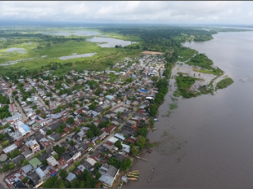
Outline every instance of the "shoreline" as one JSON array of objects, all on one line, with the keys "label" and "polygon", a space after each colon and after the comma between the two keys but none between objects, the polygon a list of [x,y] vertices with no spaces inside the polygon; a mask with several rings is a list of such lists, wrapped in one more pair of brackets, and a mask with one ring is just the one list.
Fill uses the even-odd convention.
[{"label": "shoreline", "polygon": [[[167,100],[168,100],[166,96],[169,95],[169,104],[173,103],[177,105],[179,101],[179,100],[184,99],[183,96],[174,96],[174,92],[178,90],[177,82],[175,78],[180,72],[182,68],[187,67],[192,69],[187,71],[190,76],[197,76],[194,74],[198,73],[200,74],[198,78],[204,80],[201,82],[205,81],[205,79],[209,81],[207,86],[212,86],[213,88],[212,92],[208,93],[202,93],[194,97],[200,96],[206,94],[212,94],[213,96],[213,92],[217,91],[217,83],[225,78],[229,78],[225,73],[225,72],[221,70],[223,74],[217,75],[213,74],[196,72],[196,70],[194,70],[195,66],[192,66],[186,63],[186,62],[190,61],[192,57],[196,55],[195,53],[191,58],[187,60],[182,62],[178,60],[173,65],[171,69],[171,74],[169,79],[167,79],[168,83],[168,90],[169,90],[166,94],[163,100],[162,104],[160,104],[158,108],[160,109],[162,105],[164,105],[166,101]],[[142,149],[138,156],[145,158],[148,158],[148,154],[146,149]],[[132,164],[132,167],[129,169],[138,169],[138,167],[141,163],[137,160],[137,162],[135,158],[135,160]],[[169,117],[172,112],[171,110],[178,108],[177,107],[173,108],[168,107],[168,115],[165,117]],[[155,143],[158,143],[157,147],[164,142],[162,141],[158,141],[160,142],[155,142],[153,143],[153,148],[157,148],[154,144]],[[155,130],[149,129],[148,135],[152,134]],[[122,186],[126,187],[124,188],[129,188],[129,184],[126,184]],[[214,78],[210,79],[212,78],[207,79],[207,76],[210,76],[213,75]],[[147,136],[147,139],[150,140],[150,137]],[[214,63],[211,65],[215,67]],[[159,117],[161,116],[165,116],[163,115],[159,115]],[[156,127],[154,127],[158,129],[160,128]],[[151,134],[150,130],[153,132]],[[179,163],[180,159],[180,157],[178,161]],[[191,86],[192,87],[196,82]],[[198,50],[197,54],[199,54]],[[225,88],[228,86],[224,87]]]}]

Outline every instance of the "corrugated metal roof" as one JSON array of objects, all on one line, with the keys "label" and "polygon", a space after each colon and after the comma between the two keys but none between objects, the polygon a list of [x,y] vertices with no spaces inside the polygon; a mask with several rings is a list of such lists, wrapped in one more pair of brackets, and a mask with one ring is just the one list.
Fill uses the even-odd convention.
[{"label": "corrugated metal roof", "polygon": [[21,168],[24,172],[25,174],[32,170],[34,168],[29,164],[25,166],[24,166]]},{"label": "corrugated metal roof", "polygon": [[77,177],[76,176],[76,175],[71,172],[70,172],[67,177],[66,180],[68,180],[70,182]]}]

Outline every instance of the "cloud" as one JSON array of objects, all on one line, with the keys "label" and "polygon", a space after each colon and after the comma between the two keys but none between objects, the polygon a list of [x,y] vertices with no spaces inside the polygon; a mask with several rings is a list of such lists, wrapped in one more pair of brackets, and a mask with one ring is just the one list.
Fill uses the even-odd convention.
[{"label": "cloud", "polygon": [[0,20],[18,20],[41,21],[56,21],[79,22],[112,22],[162,23],[168,24],[173,23],[188,23],[190,24],[199,23],[226,24],[224,23],[235,24],[253,24],[253,2],[227,1],[201,1],[203,2],[195,1],[146,1],[98,1],[100,2],[92,1],[17,1],[19,2],[11,1],[0,1]]}]

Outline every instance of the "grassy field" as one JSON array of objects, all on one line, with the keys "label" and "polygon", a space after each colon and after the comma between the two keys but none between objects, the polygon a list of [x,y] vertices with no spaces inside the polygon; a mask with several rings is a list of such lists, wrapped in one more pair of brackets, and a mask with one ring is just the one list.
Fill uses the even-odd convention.
[{"label": "grassy field", "polygon": [[180,75],[176,76],[176,80],[178,88],[178,92],[173,95],[177,96],[180,95],[184,97],[185,98],[189,98],[194,97],[196,96],[195,92],[191,91],[190,92],[190,87],[194,84],[196,80],[199,80],[196,78],[188,76],[183,76],[182,74],[178,74]]},{"label": "grassy field", "polygon": [[[125,57],[136,57],[143,51],[135,49],[115,48],[103,48],[99,46],[95,43],[86,41],[82,38],[81,40],[68,40],[61,42],[53,43],[49,46],[43,46],[41,49],[36,47],[44,43],[35,38],[31,39],[31,43],[19,43],[28,40],[27,38],[25,39],[17,39],[5,48],[0,49],[0,64],[3,64],[9,61],[24,59],[18,63],[14,65],[6,66],[1,66],[0,74],[4,73],[9,70],[12,69],[16,70],[24,68],[33,69],[38,69],[42,66],[46,65],[52,62],[65,63],[73,63],[72,69],[80,70],[84,69],[91,70],[102,70],[106,68],[111,66]],[[82,54],[89,53],[94,53],[98,53],[92,57],[76,58],[65,60],[60,60],[59,57],[64,56],[72,55],[72,53]],[[4,52],[8,49],[14,47],[19,48],[23,48],[27,53],[23,54],[16,52]],[[42,56],[46,56],[45,58],[41,58]],[[70,38],[69,36],[64,38]],[[65,71],[62,70],[58,72]]]},{"label": "grassy field", "polygon": [[217,88],[220,89],[226,88],[226,87],[230,85],[234,82],[231,78],[228,77],[222,80],[217,83]]},{"label": "grassy field", "polygon": [[196,50],[188,48],[182,48],[178,51],[178,56],[179,54],[180,58],[178,58],[178,60],[183,62],[188,60],[193,57],[193,55],[198,53]]},{"label": "grassy field", "polygon": [[212,60],[211,60],[204,54],[198,54],[192,58],[191,59],[190,61],[186,62],[187,64],[200,67],[203,68],[200,71],[200,72],[205,73],[217,75],[222,75],[223,73],[223,71],[218,68],[216,68],[212,67],[213,64]]}]

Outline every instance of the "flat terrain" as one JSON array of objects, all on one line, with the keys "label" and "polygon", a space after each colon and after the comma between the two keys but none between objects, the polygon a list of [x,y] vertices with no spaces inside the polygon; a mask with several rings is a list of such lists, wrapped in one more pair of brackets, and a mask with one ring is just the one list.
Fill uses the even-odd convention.
[{"label": "flat terrain", "polygon": [[155,55],[156,54],[163,55],[165,53],[161,52],[149,51],[146,51],[142,52],[142,54],[146,54]]}]

